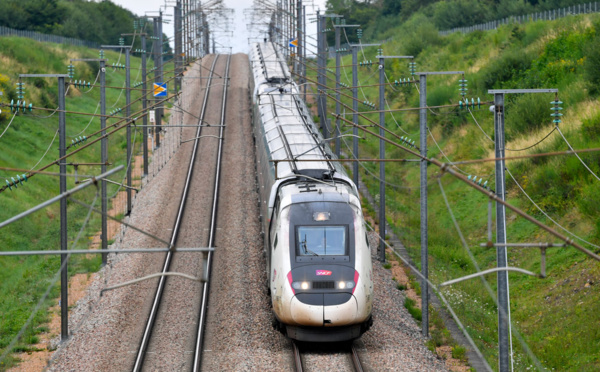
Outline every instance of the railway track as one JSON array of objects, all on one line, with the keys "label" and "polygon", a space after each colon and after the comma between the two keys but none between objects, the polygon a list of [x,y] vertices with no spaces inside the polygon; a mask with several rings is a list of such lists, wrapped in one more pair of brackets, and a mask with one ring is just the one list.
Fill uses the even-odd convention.
[{"label": "railway track", "polygon": [[[342,351],[336,351],[336,353],[342,353],[348,356],[346,358],[348,364],[347,369],[357,372],[363,372],[364,370],[358,353],[354,343],[350,343],[341,347]],[[303,359],[303,354],[301,350],[301,346],[296,342],[292,341],[292,346],[293,350],[295,371],[298,372],[327,369],[328,366],[325,366],[320,363],[317,365],[306,368],[307,366],[306,355]],[[342,370],[343,366],[337,364],[337,361],[332,361],[331,369],[335,369]]]},{"label": "railway track", "polygon": [[[216,229],[217,205],[221,166],[221,161],[223,145],[223,137],[225,125],[225,113],[227,92],[228,85],[229,70],[231,55],[228,55],[227,59],[223,95],[223,104],[221,108],[221,117],[219,131],[219,140],[217,164],[214,191],[213,206],[211,216],[211,223],[208,247],[212,248],[214,245]],[[193,371],[195,372],[200,370],[202,359],[202,347],[204,335],[207,310],[210,286],[210,279],[203,284],[202,298],[197,331],[196,344],[194,351]],[[208,252],[206,269],[208,278],[210,278],[213,256],[213,251]]]},{"label": "railway track", "polygon": [[[189,200],[195,199],[190,197],[194,176],[194,169],[197,165],[196,159],[200,150],[200,143],[203,138],[207,141],[213,141],[202,148],[214,146],[218,143],[216,151],[214,168],[214,179],[210,207],[205,211],[209,218],[208,244],[204,244],[200,246],[213,247],[216,228],[217,201],[219,188],[220,167],[223,137],[223,130],[227,92],[228,75],[230,56],[227,57],[221,102],[220,121],[220,127],[203,127],[208,121],[206,120],[207,112],[215,104],[208,104],[212,86],[222,84],[213,84],[213,78],[219,55],[215,56],[210,69],[201,110],[198,120],[199,125],[193,137],[193,145],[186,177],[182,192],[177,214],[171,236],[170,244],[176,247],[184,221],[184,214]],[[165,306],[167,287],[166,276],[161,276],[157,286],[152,304],[138,348],[132,371],[138,371],[155,368],[154,361],[148,364],[148,349],[151,343],[161,344],[156,339],[164,336],[165,332],[155,332],[158,325],[159,312],[163,312],[161,321],[176,321],[168,318],[168,310],[161,310],[161,305]],[[192,370],[197,371],[200,365],[203,333],[202,329],[203,319],[207,302],[207,296],[209,284],[205,282],[201,291],[202,299],[198,301],[203,303],[197,316],[199,327],[195,336],[195,343]],[[162,273],[168,272],[176,259],[176,252],[170,252],[166,255],[162,269]],[[204,277],[208,280],[210,272],[210,262],[212,258],[212,252],[209,252]],[[185,357],[187,346],[182,345],[181,355]],[[176,363],[180,365],[190,365],[183,360]],[[187,225],[195,225],[188,221]],[[144,366],[145,361],[148,365]]]}]

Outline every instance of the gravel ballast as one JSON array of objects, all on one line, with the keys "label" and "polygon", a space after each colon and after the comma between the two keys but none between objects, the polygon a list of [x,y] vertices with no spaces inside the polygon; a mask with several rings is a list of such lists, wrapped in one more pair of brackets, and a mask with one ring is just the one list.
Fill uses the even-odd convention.
[{"label": "gravel ballast", "polygon": [[[271,327],[270,301],[266,289],[265,261],[263,255],[255,177],[255,157],[251,126],[248,84],[249,69],[247,56],[243,54],[232,55],[224,142],[220,197],[218,201],[217,230],[202,365],[204,371],[238,371],[293,370],[292,342]],[[131,369],[156,285],[157,278],[98,295],[102,288],[160,271],[162,263],[162,254],[123,254],[110,257],[110,264],[104,268],[85,299],[79,302],[71,318],[76,331],[69,341],[60,345],[53,358],[50,371],[123,371]],[[355,342],[364,366],[368,371],[445,371],[444,363],[426,348],[419,327],[403,305],[405,296],[396,287],[389,272],[376,259],[373,250],[374,306],[374,323],[372,328]],[[160,312],[159,321],[165,328],[156,331],[162,338],[150,345],[148,370],[176,371],[189,369],[191,355],[190,342],[196,328],[199,284],[179,278],[166,281],[171,288],[168,303]],[[169,241],[192,145],[183,144],[165,166],[137,196],[129,223]],[[198,186],[191,195],[196,199],[185,211],[189,218],[183,225],[180,246],[204,246],[206,231],[203,220],[208,214],[206,195],[211,191],[208,186]],[[313,349],[303,353],[307,371],[349,371],[349,358],[346,353]],[[189,81],[184,89],[186,109],[198,115],[204,92],[198,82],[198,69],[196,65],[185,74]],[[195,276],[202,275],[201,254],[187,253],[172,269]],[[114,245],[122,248],[159,246],[156,242],[128,228],[122,242]],[[210,145],[205,145],[207,155],[199,158],[206,168],[195,169],[194,183],[205,185],[209,181]],[[192,138],[193,127],[183,130],[183,139]],[[210,67],[213,56],[203,59],[203,66]],[[375,236],[371,236],[371,248],[376,248]],[[212,104],[211,110],[220,112],[220,106]],[[187,124],[198,120],[186,115]]]}]

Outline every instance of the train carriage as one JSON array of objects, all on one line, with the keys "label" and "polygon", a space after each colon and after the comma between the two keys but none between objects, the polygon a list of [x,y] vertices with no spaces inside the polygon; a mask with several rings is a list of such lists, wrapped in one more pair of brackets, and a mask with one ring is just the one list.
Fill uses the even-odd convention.
[{"label": "train carriage", "polygon": [[261,218],[267,262],[267,275],[274,317],[277,327],[290,338],[302,341],[330,342],[351,340],[357,338],[370,327],[373,295],[372,265],[365,225],[357,189],[333,154],[312,120],[310,112],[300,97],[298,88],[291,78],[290,73],[280,53],[271,42],[253,44],[249,55],[252,74],[250,91],[252,92],[254,137],[255,137]]}]

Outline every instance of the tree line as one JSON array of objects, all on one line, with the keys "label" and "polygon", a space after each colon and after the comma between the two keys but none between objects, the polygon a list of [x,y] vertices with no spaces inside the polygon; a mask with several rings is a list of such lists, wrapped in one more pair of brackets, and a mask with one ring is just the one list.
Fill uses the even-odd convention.
[{"label": "tree line", "polygon": [[123,33],[133,33],[133,21],[138,18],[132,12],[117,5],[108,0],[97,2],[82,0],[0,0],[0,25],[14,29],[35,31],[41,33],[52,34],[96,42],[100,44],[116,44]]},{"label": "tree line", "polygon": [[[385,32],[389,29],[397,26],[418,13],[425,15],[438,30],[442,30],[473,25],[507,17],[560,8],[578,4],[588,3],[588,0],[433,0],[327,0],[327,12],[343,15],[348,24],[360,24],[365,31],[364,35],[368,38],[377,38],[386,37]],[[351,42],[357,41],[353,33],[347,36]],[[330,46],[334,43],[333,35],[328,35]]]}]

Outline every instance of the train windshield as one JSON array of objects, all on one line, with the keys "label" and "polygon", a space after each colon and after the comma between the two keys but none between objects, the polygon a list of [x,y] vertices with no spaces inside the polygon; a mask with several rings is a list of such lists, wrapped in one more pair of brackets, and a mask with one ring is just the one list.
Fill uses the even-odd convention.
[{"label": "train windshield", "polygon": [[297,253],[301,256],[318,256],[347,255],[347,246],[346,242],[347,228],[344,226],[299,226],[297,229],[297,246]]}]

